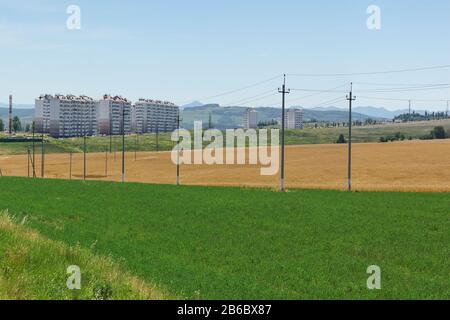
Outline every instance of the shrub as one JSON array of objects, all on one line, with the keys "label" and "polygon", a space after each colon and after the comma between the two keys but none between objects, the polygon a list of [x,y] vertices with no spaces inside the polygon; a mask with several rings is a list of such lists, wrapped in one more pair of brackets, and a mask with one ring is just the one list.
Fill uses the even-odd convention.
[{"label": "shrub", "polygon": [[336,143],[339,144],[343,144],[347,143],[347,142],[343,134],[340,134],[340,135]]},{"label": "shrub", "polygon": [[432,130],[431,135],[433,138],[434,139],[445,139],[446,137],[446,133],[444,127],[440,126],[437,126]]}]

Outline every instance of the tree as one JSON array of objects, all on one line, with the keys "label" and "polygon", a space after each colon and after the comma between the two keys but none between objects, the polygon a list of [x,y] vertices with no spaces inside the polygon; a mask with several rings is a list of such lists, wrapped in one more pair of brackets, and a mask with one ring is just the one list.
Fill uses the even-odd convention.
[{"label": "tree", "polygon": [[347,142],[343,134],[340,134],[340,135],[336,143],[339,144],[343,144],[347,143]]},{"label": "tree", "polygon": [[0,119],[0,132],[3,132],[5,128],[4,127],[4,123],[2,119]]},{"label": "tree", "polygon": [[22,127],[21,122],[18,116],[15,116],[13,119],[13,130],[14,132],[18,132],[22,131]]},{"label": "tree", "polygon": [[444,127],[440,126],[436,126],[431,133],[434,139],[445,139],[446,137],[446,135]]}]

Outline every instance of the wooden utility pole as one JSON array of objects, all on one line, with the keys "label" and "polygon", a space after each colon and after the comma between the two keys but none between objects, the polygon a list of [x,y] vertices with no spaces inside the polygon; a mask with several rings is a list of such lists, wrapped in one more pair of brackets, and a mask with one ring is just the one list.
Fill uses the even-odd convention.
[{"label": "wooden utility pole", "polygon": [[348,96],[347,95],[347,99],[349,102],[349,131],[348,152],[348,175],[347,188],[350,193],[352,187],[351,180],[352,176],[351,175],[352,171],[351,165],[352,167],[352,102],[356,100],[356,97],[353,96],[353,85],[351,82],[350,92]]},{"label": "wooden utility pole", "polygon": [[285,114],[285,100],[286,94],[290,94],[290,90],[286,90],[286,75],[284,75],[283,84],[281,89],[279,88],[278,90],[281,95],[282,93],[282,117],[281,121],[282,123],[281,144],[281,169],[280,188],[281,192],[285,192],[285,137],[285,127],[286,123]]}]

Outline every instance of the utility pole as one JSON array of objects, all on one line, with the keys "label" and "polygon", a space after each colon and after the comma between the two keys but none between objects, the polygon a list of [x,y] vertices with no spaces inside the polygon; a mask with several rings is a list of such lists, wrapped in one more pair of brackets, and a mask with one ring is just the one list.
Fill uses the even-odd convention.
[{"label": "utility pole", "polygon": [[72,152],[70,152],[69,155],[69,180],[72,180]]},{"label": "utility pole", "polygon": [[177,139],[178,146],[177,149],[177,164],[176,175],[177,173],[176,182],[176,183],[178,187],[181,183],[180,178],[180,133],[179,135],[180,127],[180,122],[182,121],[180,117],[180,111],[178,111],[177,120],[177,134],[178,132]]},{"label": "utility pole", "polygon": [[86,178],[86,135],[84,131],[83,140],[83,148],[84,156],[83,154],[84,168],[83,179],[85,182]]},{"label": "utility pole", "polygon": [[125,181],[125,103],[122,103],[122,183],[126,182]]},{"label": "utility pole", "polygon": [[449,111],[449,100],[447,100],[446,103],[447,107],[446,108],[446,117],[448,118],[449,113],[448,115]]},{"label": "utility pole", "polygon": [[46,121],[43,122],[42,134],[41,139],[42,137],[41,146],[41,178],[44,178],[45,164],[44,166],[45,158],[45,152],[44,141],[44,137],[45,125]]},{"label": "utility pole", "polygon": [[347,99],[349,102],[349,132],[348,153],[348,181],[347,186],[349,193],[351,190],[351,186],[352,188],[351,181],[351,175],[352,155],[352,102],[356,100],[356,98],[353,94],[353,83],[351,83],[350,92],[348,96],[347,95]]},{"label": "utility pole", "polygon": [[27,150],[28,158],[28,178],[30,178],[30,162],[31,154],[29,146]]},{"label": "utility pole", "polygon": [[285,180],[285,121],[285,96],[290,93],[290,90],[286,90],[286,75],[284,74],[282,89],[279,88],[278,91],[282,96],[282,132],[281,142],[282,146],[281,155],[281,175],[280,186],[281,192],[285,192],[284,178]]},{"label": "utility pole", "polygon": [[411,122],[411,100],[409,100],[409,117],[408,121]]},{"label": "utility pole", "polygon": [[112,151],[112,133],[113,135],[112,128],[113,123],[112,120],[112,105],[110,108],[110,122],[109,127],[110,143],[109,152],[111,155]]},{"label": "utility pole", "polygon": [[35,158],[35,121],[33,121],[32,124],[32,156],[33,174],[33,178],[36,178]]},{"label": "utility pole", "polygon": [[12,121],[13,123],[12,114],[12,95],[9,95],[9,134],[11,137],[12,133],[12,128],[13,130]]},{"label": "utility pole", "polygon": [[136,129],[135,144],[135,151],[134,153],[135,159],[133,160],[137,161],[137,157],[138,141],[138,133]]},{"label": "utility pole", "polygon": [[[159,152],[159,128],[157,123],[156,132],[156,151]],[[179,115],[178,116],[179,118]],[[179,122],[179,119],[178,120]]]}]

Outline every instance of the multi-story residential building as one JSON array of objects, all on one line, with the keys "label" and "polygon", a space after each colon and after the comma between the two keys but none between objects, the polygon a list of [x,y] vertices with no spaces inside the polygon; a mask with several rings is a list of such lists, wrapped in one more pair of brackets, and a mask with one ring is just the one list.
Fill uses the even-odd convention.
[{"label": "multi-story residential building", "polygon": [[49,129],[50,119],[50,102],[54,97],[51,95],[42,95],[37,99],[35,101],[35,116],[34,120],[35,124],[35,131],[40,133],[45,132],[43,133],[48,133]]},{"label": "multi-story residential building", "polygon": [[178,126],[177,122],[179,113],[179,107],[170,102],[155,100],[141,99],[133,106],[133,128],[138,133],[145,133],[168,132],[176,130]]},{"label": "multi-story residential building", "polygon": [[59,138],[96,135],[97,131],[96,118],[96,102],[91,98],[86,96],[60,95],[44,95],[36,100],[35,123],[37,132],[48,132],[51,136]]},{"label": "multi-story residential building", "polygon": [[131,102],[128,100],[119,96],[104,95],[102,100],[98,101],[97,114],[98,134],[105,135],[121,135],[123,130],[125,134],[131,134]]},{"label": "multi-story residential building", "polygon": [[303,129],[303,109],[290,108],[292,109],[286,109],[285,120],[285,125],[287,129]]},{"label": "multi-story residential building", "polygon": [[246,113],[244,117],[244,125],[245,129],[256,129],[258,126],[258,112],[254,109],[249,109],[251,108],[247,109]]}]

